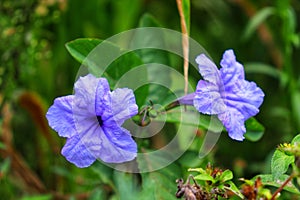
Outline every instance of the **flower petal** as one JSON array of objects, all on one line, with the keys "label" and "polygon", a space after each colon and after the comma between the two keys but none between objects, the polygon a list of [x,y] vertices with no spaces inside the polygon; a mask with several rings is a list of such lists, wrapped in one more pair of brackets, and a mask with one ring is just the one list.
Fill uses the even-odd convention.
[{"label": "flower petal", "polygon": [[129,131],[117,125],[113,127],[103,127],[104,131],[105,134],[101,134],[101,141],[102,139],[101,149],[102,150],[97,153],[97,157],[104,161],[104,162],[113,163],[120,163],[130,161],[134,159],[136,157],[137,153],[137,146],[135,142],[132,138]]},{"label": "flower petal", "polygon": [[135,96],[134,95],[132,90],[127,88],[121,88],[123,89],[118,89],[114,90],[111,94],[112,103],[113,117],[114,121],[115,121],[120,125],[122,125],[126,119],[127,119],[137,114],[138,112],[138,107],[136,104]]},{"label": "flower petal", "polygon": [[221,64],[222,68],[220,69],[220,73],[223,83],[223,84],[228,86],[233,85],[239,80],[244,80],[245,78],[243,65],[236,61],[236,58],[234,54],[233,50],[228,50],[224,52],[223,57],[220,64]]},{"label": "flower petal", "polygon": [[79,78],[76,82],[74,87],[75,93],[74,103],[73,110],[75,115],[84,116],[88,116],[95,115],[95,98],[96,90],[99,80],[100,79],[90,74],[87,75]]},{"label": "flower petal", "polygon": [[90,74],[87,75],[79,78],[75,84],[75,93],[74,102],[72,106],[73,110],[74,118],[77,131],[80,134],[85,134],[86,130],[90,128],[91,126],[95,126],[95,122],[97,121],[97,117],[95,111],[96,92],[97,86],[100,81],[100,78],[96,78],[96,77]]},{"label": "flower petal", "polygon": [[233,108],[229,108],[229,106],[226,111],[226,112],[219,114],[218,117],[225,127],[230,137],[235,140],[242,141],[244,138],[244,136],[243,136],[246,131],[246,129],[244,123],[245,121],[243,115],[237,110]]},{"label": "flower petal", "polygon": [[225,111],[226,107],[223,99],[221,98],[220,89],[218,86],[212,83],[206,81],[200,80],[198,83],[197,88],[195,93],[194,104],[195,108],[200,112],[204,114],[219,114]]},{"label": "flower petal", "polygon": [[75,122],[73,117],[72,106],[74,98],[74,95],[70,95],[68,96],[60,97],[55,99],[53,104],[49,109],[46,115],[46,117],[51,128],[52,128],[57,132],[59,136],[64,137],[71,137],[77,133],[75,126]]},{"label": "flower petal", "polygon": [[264,96],[263,92],[254,82],[250,82],[243,80],[240,84],[236,84],[236,88],[231,87],[230,90],[226,87],[226,93],[225,102],[227,106],[234,108],[240,112],[243,116],[245,120],[257,114],[259,111],[258,107],[262,104]]},{"label": "flower petal", "polygon": [[96,159],[87,147],[87,141],[83,142],[81,137],[79,136],[81,135],[76,135],[68,139],[67,140],[67,141],[61,152],[64,157],[70,162],[81,168],[90,166]]},{"label": "flower petal", "polygon": [[220,84],[220,80],[221,80],[219,71],[216,65],[204,54],[200,54],[196,59],[196,63],[198,64],[199,71],[203,78],[205,80],[209,82],[213,83],[217,85]]},{"label": "flower petal", "polygon": [[177,101],[178,101],[180,105],[194,105],[194,99],[196,94],[195,93],[191,93],[189,94],[188,94],[184,96],[177,99]]},{"label": "flower petal", "polygon": [[96,90],[94,96],[95,94],[95,113],[97,116],[101,116],[102,120],[105,121],[113,116],[112,103],[111,94],[109,85],[108,81],[104,78],[100,78],[97,84]]},{"label": "flower petal", "polygon": [[246,131],[244,123],[247,119],[255,115],[259,112],[259,107],[263,101],[264,94],[260,88],[256,86],[256,83],[245,81],[245,75],[243,66],[238,62],[236,60],[233,50],[228,50],[224,52],[221,64],[222,68],[218,71],[217,67],[203,54],[197,57],[196,61],[199,65],[199,70],[203,77],[207,81],[199,81],[197,87],[196,93],[194,101],[194,105],[198,111],[207,114],[218,114],[219,118],[228,131],[230,137],[240,141],[244,139],[244,134]]}]

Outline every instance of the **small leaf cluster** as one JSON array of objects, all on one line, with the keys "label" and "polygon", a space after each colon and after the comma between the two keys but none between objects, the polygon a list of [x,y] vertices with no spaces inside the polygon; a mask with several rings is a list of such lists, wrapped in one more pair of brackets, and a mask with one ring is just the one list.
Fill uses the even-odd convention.
[{"label": "small leaf cluster", "polygon": [[[178,198],[183,197],[187,200],[192,199],[217,199],[219,196],[226,199],[238,197],[244,199],[257,200],[255,199],[270,200],[279,199],[281,191],[284,190],[296,195],[300,195],[299,185],[300,187],[300,159],[299,155],[300,149],[300,133],[289,143],[280,144],[273,154],[271,161],[271,174],[260,174],[255,176],[250,180],[240,178],[239,180],[244,182],[239,188],[232,182],[233,176],[232,171],[228,169],[224,171],[218,168],[214,168],[209,165],[205,169],[201,168],[194,168],[187,170],[191,172],[197,172],[198,174],[193,177],[191,174],[184,185],[182,180],[177,181],[178,185],[178,190],[176,194]],[[195,183],[191,186],[190,183],[191,177]],[[272,195],[272,187],[277,188]]]},{"label": "small leaf cluster", "polygon": [[[228,170],[224,170],[217,168],[213,168],[209,163],[205,169],[201,168],[192,168],[187,171],[196,172],[199,173],[195,176],[190,175],[190,176],[186,183],[183,186],[181,178],[178,182],[178,190],[176,196],[179,197],[185,196],[185,199],[194,199],[192,198],[194,195],[195,199],[216,199],[219,197],[228,198],[234,194],[242,198],[243,198],[243,195],[232,181],[233,175],[232,171]],[[192,186],[189,185],[189,179],[192,178],[195,184]]]}]

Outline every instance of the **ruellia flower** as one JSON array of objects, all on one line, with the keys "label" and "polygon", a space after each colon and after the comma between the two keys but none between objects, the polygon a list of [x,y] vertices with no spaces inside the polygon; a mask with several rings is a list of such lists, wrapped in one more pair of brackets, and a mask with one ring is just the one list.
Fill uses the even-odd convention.
[{"label": "ruellia flower", "polygon": [[220,71],[213,62],[204,54],[199,55],[196,59],[196,63],[198,64],[200,74],[201,74],[204,80],[199,81],[195,92],[179,99],[179,104],[193,104],[196,109],[201,113],[211,115],[217,115],[219,119],[223,124],[228,132],[229,135],[232,139],[242,141],[244,138],[244,134],[246,130],[244,122],[251,117],[255,115],[259,112],[259,106],[263,103],[264,93],[254,82],[250,82],[245,79],[244,66],[237,62],[233,50],[226,50],[223,55],[220,65],[221,65]]},{"label": "ruellia flower", "polygon": [[100,159],[105,162],[110,163],[120,163],[132,160],[136,157],[137,151],[137,146],[135,142],[132,138],[130,132],[121,126],[125,120],[137,114],[138,110],[133,92],[131,89],[126,88],[118,89],[111,91],[108,82],[105,78],[97,78],[89,73],[88,75],[79,78],[75,84],[74,89],[74,95],[60,97],[55,99],[53,104],[49,109],[46,115],[50,126],[57,132],[59,136],[68,138],[61,152],[64,157],[70,162],[74,164],[78,167],[86,167],[91,165],[96,159]]}]

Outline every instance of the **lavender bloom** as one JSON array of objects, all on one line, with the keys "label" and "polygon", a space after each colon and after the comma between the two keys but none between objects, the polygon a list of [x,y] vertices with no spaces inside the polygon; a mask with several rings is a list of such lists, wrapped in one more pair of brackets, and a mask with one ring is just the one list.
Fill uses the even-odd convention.
[{"label": "lavender bloom", "polygon": [[177,100],[180,105],[193,105],[195,96],[197,94],[193,93],[189,93],[191,94],[188,94],[178,99]]},{"label": "lavender bloom", "polygon": [[[200,80],[198,83],[193,101],[194,107],[200,112],[204,114],[217,115],[220,120],[228,131],[229,136],[233,139],[241,141],[244,139],[244,134],[246,130],[244,123],[245,121],[259,112],[259,106],[263,103],[264,93],[254,82],[245,81],[244,68],[238,61],[237,63],[233,50],[228,50],[223,53],[223,58],[220,63],[222,67],[219,71],[213,62],[203,54],[199,55],[196,59],[199,69],[199,71],[204,80]],[[183,104],[190,101],[191,93],[190,95],[179,99],[179,103]]]},{"label": "lavender bloom", "polygon": [[49,109],[46,115],[50,126],[57,132],[59,136],[68,138],[61,152],[69,162],[73,163],[78,167],[86,167],[91,165],[96,159],[100,159],[105,162],[110,163],[120,163],[132,160],[136,157],[137,151],[137,146],[131,136],[129,131],[121,127],[124,121],[138,113],[138,108],[136,104],[134,95],[132,90],[126,88],[118,89],[111,92],[106,78],[97,78],[90,74],[78,79],[74,86],[75,94],[67,96],[56,98],[53,105]]}]

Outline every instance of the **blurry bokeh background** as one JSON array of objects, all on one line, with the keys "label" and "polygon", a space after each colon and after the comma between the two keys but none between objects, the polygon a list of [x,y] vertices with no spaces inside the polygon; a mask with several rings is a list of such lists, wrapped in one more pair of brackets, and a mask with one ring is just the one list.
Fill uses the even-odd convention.
[{"label": "blurry bokeh background", "polygon": [[[68,53],[65,47],[65,43],[78,38],[88,37],[104,39],[126,30],[138,27],[140,18],[146,13],[152,15],[162,27],[180,31],[180,20],[175,0],[91,0],[87,1],[75,0],[1,0],[0,5],[0,130],[0,199],[50,199],[54,197],[61,199],[94,199],[115,198],[123,190],[114,185],[118,180],[116,173],[98,163],[87,169],[78,169],[63,158],[59,152],[65,141],[48,127],[45,117],[45,113],[56,97],[72,93],[74,80],[80,65]],[[219,167],[232,169],[237,176],[248,178],[258,173],[267,173],[270,169],[269,165],[270,157],[277,144],[290,141],[300,130],[300,49],[299,23],[300,19],[300,0],[191,0],[191,19],[190,36],[204,46],[218,66],[224,50],[231,48],[235,51],[238,60],[245,65],[247,79],[255,81],[263,90],[266,96],[260,112],[256,118],[265,126],[265,135],[257,142],[246,141],[242,142],[232,141],[224,132],[208,160]],[[204,163],[191,156],[183,158],[178,163],[178,178],[184,175],[187,167],[195,167]],[[176,190],[176,184],[167,189],[172,196]],[[190,78],[197,80],[200,76],[191,71]],[[177,69],[182,72],[181,63],[178,63]],[[122,175],[123,180],[129,177]]]}]

